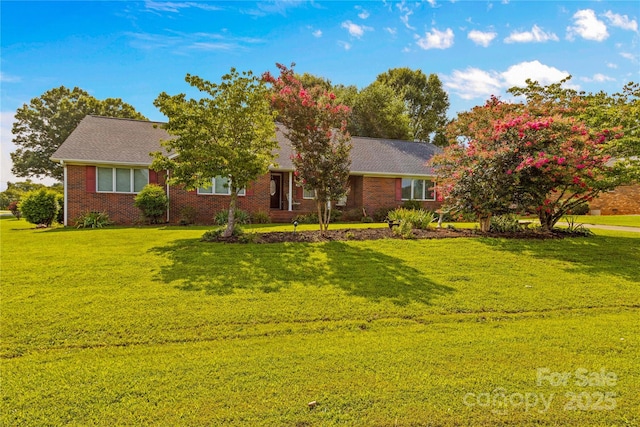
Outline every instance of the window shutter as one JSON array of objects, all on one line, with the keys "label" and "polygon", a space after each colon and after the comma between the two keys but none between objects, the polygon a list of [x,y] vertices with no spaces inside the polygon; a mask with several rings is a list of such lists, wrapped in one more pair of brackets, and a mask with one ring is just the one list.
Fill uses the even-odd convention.
[{"label": "window shutter", "polygon": [[396,178],[395,187],[395,197],[396,201],[401,201],[402,199],[402,178]]},{"label": "window shutter", "polygon": [[86,186],[86,192],[91,193],[95,193],[96,191],[96,167],[94,166],[86,166],[86,180],[85,178]]},{"label": "window shutter", "polygon": [[245,193],[246,196],[254,196],[255,194],[254,187],[254,183],[249,183],[246,188]]},{"label": "window shutter", "polygon": [[154,170],[150,169],[149,170],[149,184],[158,184],[158,172]]},{"label": "window shutter", "polygon": [[298,199],[302,199],[303,197],[303,187],[299,186],[296,186],[295,189],[295,198]]}]

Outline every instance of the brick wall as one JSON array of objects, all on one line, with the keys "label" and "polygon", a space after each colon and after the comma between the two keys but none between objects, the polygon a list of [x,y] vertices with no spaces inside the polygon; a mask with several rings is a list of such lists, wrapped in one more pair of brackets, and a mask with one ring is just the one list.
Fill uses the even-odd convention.
[{"label": "brick wall", "polygon": [[597,210],[602,215],[617,215],[640,214],[640,184],[629,186],[622,186],[613,191],[605,193],[600,196],[589,203],[589,207],[593,214],[597,214]]},{"label": "brick wall", "polygon": [[[366,210],[367,214],[371,216],[378,210],[382,208],[398,207],[402,205],[404,201],[396,199],[396,181],[400,178],[368,177],[364,177],[362,188],[362,204]],[[424,201],[420,203],[424,209],[431,210],[440,209],[441,203],[434,201]]]},{"label": "brick wall", "polygon": [[[195,208],[196,212],[196,222],[200,224],[212,224],[215,216],[219,211],[227,210],[230,202],[230,196],[222,195],[200,195],[193,191],[189,192],[180,187],[171,187],[169,191],[170,207],[170,223],[178,223],[180,220],[180,212],[183,207],[188,206]],[[268,174],[261,177],[248,188],[245,196],[239,196],[237,202],[238,209],[244,210],[250,212],[256,212],[261,211],[267,213],[269,212],[270,201],[269,184],[270,179]]]},{"label": "brick wall", "polygon": [[140,211],[133,205],[135,194],[125,193],[100,193],[87,191],[87,166],[67,165],[67,224],[72,226],[77,218],[84,213],[94,211],[107,212],[111,220],[119,224],[130,224],[135,222],[141,218]]}]

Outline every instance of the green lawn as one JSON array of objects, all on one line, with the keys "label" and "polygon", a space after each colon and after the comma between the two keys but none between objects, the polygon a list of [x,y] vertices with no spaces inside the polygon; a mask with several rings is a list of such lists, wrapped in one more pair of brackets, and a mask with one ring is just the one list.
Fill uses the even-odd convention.
[{"label": "green lawn", "polygon": [[[2,274],[1,309],[1,425],[238,425],[255,426],[592,425],[638,425],[640,397],[640,234],[596,230],[596,237],[546,241],[469,238],[442,240],[389,240],[308,244],[230,245],[198,242],[205,227],[166,227],[34,230],[26,221],[0,219]],[[555,383],[562,373],[569,373],[566,384]],[[263,230],[292,229],[288,226],[263,226]]]}]

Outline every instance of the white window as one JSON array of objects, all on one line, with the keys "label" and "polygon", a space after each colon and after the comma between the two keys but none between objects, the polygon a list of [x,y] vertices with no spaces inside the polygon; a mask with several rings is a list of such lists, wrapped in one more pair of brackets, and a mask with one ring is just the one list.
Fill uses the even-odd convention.
[{"label": "white window", "polygon": [[[230,195],[231,193],[229,178],[228,177],[216,176],[212,181],[211,186],[198,188],[197,194],[210,195]],[[243,188],[238,191],[238,196],[243,196],[246,194],[246,190]]]},{"label": "white window", "polygon": [[139,193],[149,182],[149,169],[120,168],[102,167],[97,167],[97,192]]},{"label": "white window", "polygon": [[303,188],[303,199],[315,199],[315,191],[313,190],[308,190]]},{"label": "white window", "polygon": [[435,182],[429,179],[418,179],[402,178],[402,191],[401,196],[402,200],[435,200],[436,196],[435,186]]}]

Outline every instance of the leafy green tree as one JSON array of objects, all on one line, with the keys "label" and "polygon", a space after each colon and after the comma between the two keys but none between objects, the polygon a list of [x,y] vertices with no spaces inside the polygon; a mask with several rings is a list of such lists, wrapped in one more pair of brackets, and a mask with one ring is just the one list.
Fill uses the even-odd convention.
[{"label": "leafy green tree", "polygon": [[28,179],[25,181],[13,183],[11,182],[7,182],[7,189],[0,194],[0,209],[5,209],[12,202],[19,202],[24,195],[25,194],[31,191],[36,190],[41,188],[45,188],[45,184],[35,183]]},{"label": "leafy green tree", "polygon": [[395,68],[379,75],[376,81],[390,87],[404,99],[410,123],[412,137],[419,141],[432,141],[440,143],[445,142],[443,138],[435,138],[434,133],[442,131],[447,122],[446,112],[449,107],[449,100],[440,80],[436,74],[425,75],[421,70],[412,70],[408,68]]},{"label": "leafy green tree", "polygon": [[146,119],[130,105],[117,98],[108,98],[104,100],[98,100],[83,90],[76,87],[71,90],[63,86],[49,90],[40,96],[31,100],[29,104],[25,104],[16,111],[12,132],[14,136],[13,143],[18,147],[16,151],[10,154],[13,164],[12,172],[19,177],[50,177],[62,181],[63,169],[61,165],[50,160],[51,156],[77,126],[80,121],[88,114],[116,117],[139,119]]},{"label": "leafy green tree", "polygon": [[355,135],[368,137],[398,139],[411,140],[412,136],[409,117],[405,113],[405,105],[403,100],[391,87],[375,82],[357,94],[352,105],[352,111],[348,127],[349,132]]},{"label": "leafy green tree", "polygon": [[56,217],[59,209],[60,208],[57,201],[58,194],[54,191],[45,188],[41,188],[25,194],[18,206],[20,211],[26,220],[33,224],[42,224],[46,226],[50,226]]},{"label": "leafy green tree", "polygon": [[185,94],[170,96],[163,91],[153,103],[169,120],[164,126],[168,133],[177,137],[161,142],[167,151],[178,155],[166,157],[156,152],[152,168],[158,170],[171,170],[170,185],[179,184],[190,190],[213,185],[211,180],[217,176],[229,177],[230,197],[228,223],[223,236],[230,237],[234,230],[238,192],[267,172],[274,159],[273,150],[277,147],[274,118],[271,108],[266,85],[250,71],[238,73],[233,67],[229,73],[224,75],[220,84],[211,83],[197,76],[187,74],[185,81],[206,95],[199,100],[187,99]]},{"label": "leafy green tree", "polygon": [[272,105],[279,112],[281,120],[286,127],[284,132],[290,141],[295,154],[292,159],[295,169],[296,183],[308,190],[314,191],[320,229],[324,233],[328,228],[331,212],[331,202],[342,198],[347,192],[350,161],[350,137],[346,129],[349,107],[337,103],[335,94],[325,91],[319,85],[306,89],[293,73],[293,64],[291,69],[281,64],[276,64],[280,71],[280,77],[275,77],[268,73],[264,74],[263,79],[272,85]]}]

